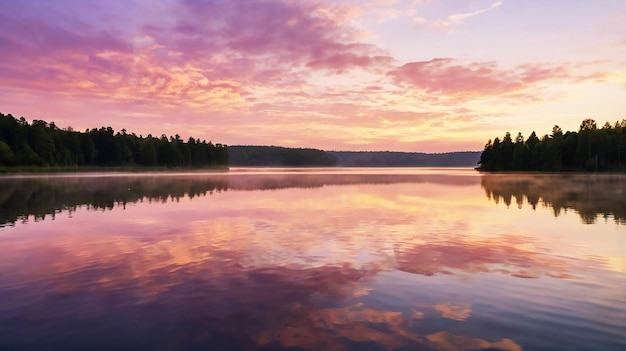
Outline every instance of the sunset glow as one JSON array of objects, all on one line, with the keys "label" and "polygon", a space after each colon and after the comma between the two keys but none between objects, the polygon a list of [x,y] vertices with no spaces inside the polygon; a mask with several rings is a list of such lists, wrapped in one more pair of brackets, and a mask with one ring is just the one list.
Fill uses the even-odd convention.
[{"label": "sunset glow", "polygon": [[231,0],[22,1],[0,0],[0,112],[29,120],[41,119],[78,130],[106,126],[139,134],[191,136],[229,145],[273,145],[320,148],[327,150],[386,150],[432,152],[482,150],[487,139],[520,131],[526,138],[534,129],[538,135],[548,134],[556,123],[566,130],[577,130],[583,118],[593,118],[601,125],[626,118],[626,2],[619,0],[594,1],[452,0],[302,0]]}]

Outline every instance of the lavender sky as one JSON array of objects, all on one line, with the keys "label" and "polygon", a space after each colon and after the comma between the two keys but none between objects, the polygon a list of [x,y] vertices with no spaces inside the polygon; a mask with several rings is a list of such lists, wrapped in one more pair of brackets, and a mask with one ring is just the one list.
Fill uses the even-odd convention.
[{"label": "lavender sky", "polygon": [[348,0],[344,1],[272,0],[260,1],[194,0],[0,0],[0,112],[54,122],[61,127],[72,126],[75,130],[104,126],[140,134],[192,136],[230,145],[243,144],[322,148],[328,150],[387,150],[437,152],[482,149],[487,139],[509,132],[548,134],[555,123],[565,130],[577,130],[583,118],[594,118],[600,125],[626,118],[626,2],[622,0],[581,1],[573,0]]}]

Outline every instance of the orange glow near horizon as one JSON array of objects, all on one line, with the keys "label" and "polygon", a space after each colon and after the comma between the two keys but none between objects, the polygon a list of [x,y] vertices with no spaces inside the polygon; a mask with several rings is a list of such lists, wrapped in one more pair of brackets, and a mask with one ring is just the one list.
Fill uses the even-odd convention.
[{"label": "orange glow near horizon", "polygon": [[163,0],[156,6],[141,1],[83,2],[69,8],[49,1],[5,2],[0,5],[0,48],[5,54],[0,69],[0,112],[30,119],[41,119],[78,130],[108,126],[138,134],[191,136],[229,145],[272,145],[321,148],[327,150],[383,150],[433,152],[481,150],[487,140],[508,132],[529,135],[533,130],[543,136],[557,123],[565,130],[576,130],[584,118],[595,118],[599,125],[625,118],[626,42],[621,28],[626,6],[619,0],[604,1],[601,6],[583,2],[569,5],[577,9],[565,12],[556,4],[480,0],[471,6],[462,1],[252,1],[191,2],[182,0]]}]

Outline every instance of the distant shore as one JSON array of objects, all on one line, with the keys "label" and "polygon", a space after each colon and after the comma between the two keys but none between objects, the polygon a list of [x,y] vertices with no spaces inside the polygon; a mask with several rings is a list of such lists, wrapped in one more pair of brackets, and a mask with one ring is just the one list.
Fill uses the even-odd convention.
[{"label": "distant shore", "polygon": [[230,167],[226,166],[205,167],[197,168],[179,168],[157,167],[135,166],[51,166],[16,166],[14,167],[0,166],[0,175],[5,174],[17,174],[22,173],[26,174],[39,173],[88,173],[93,172],[98,173],[121,172],[174,172],[178,171],[183,172],[212,171],[228,171]]}]

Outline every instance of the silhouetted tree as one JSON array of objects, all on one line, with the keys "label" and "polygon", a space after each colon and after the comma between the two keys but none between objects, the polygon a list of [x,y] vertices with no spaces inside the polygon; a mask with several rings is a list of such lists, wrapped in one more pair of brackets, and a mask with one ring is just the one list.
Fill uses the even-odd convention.
[{"label": "silhouetted tree", "polygon": [[524,137],[522,135],[519,131],[514,146],[512,166],[512,169],[521,170],[528,170],[530,163],[530,150],[524,141]]},{"label": "silhouetted tree", "polygon": [[7,143],[3,141],[0,141],[0,165],[3,165],[8,166],[13,164],[14,160],[14,154],[13,152]]},{"label": "silhouetted tree", "polygon": [[492,170],[493,150],[493,145],[491,139],[489,139],[484,148],[482,153],[481,154],[480,159],[478,163],[480,168],[486,170]]}]

